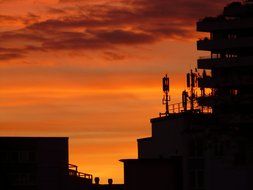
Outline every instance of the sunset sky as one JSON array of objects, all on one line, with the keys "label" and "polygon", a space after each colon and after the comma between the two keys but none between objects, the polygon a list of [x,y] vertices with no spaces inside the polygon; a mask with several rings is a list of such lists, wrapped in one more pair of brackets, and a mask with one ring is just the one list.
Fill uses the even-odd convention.
[{"label": "sunset sky", "polygon": [[137,158],[137,152],[136,139],[150,135],[150,118],[155,117],[164,109],[161,103],[162,96],[161,85],[161,79],[167,72],[170,77],[171,83],[171,95],[172,103],[180,102],[181,98],[181,92],[185,87],[185,73],[195,66],[197,57],[206,53],[196,51],[196,41],[202,34],[195,33],[195,24],[197,20],[206,16],[218,15],[230,0],[92,0],[0,0],[0,136],[70,136],[70,163],[79,165],[79,170],[101,177],[103,183],[107,183],[107,178],[113,178],[116,184],[123,182],[123,166],[118,160],[124,158]]}]

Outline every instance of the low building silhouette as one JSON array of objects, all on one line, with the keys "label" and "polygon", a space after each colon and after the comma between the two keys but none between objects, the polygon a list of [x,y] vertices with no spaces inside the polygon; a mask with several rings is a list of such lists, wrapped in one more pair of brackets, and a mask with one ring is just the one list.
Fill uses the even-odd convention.
[{"label": "low building silhouette", "polygon": [[66,181],[68,173],[68,138],[24,138],[0,137],[0,148],[1,154],[0,165],[1,175],[0,179],[2,184],[4,185],[4,189],[8,189],[12,190],[19,189],[32,189],[30,190],[39,189],[46,189],[51,190],[63,189],[66,185]]},{"label": "low building silhouette", "polygon": [[78,171],[78,166],[69,163],[68,146],[68,137],[0,137],[0,189],[9,190],[122,190],[125,186],[121,184],[113,184],[112,178],[108,180],[108,184],[99,184],[99,180],[96,180],[93,184],[93,175],[84,173]]},{"label": "low building silhouette", "polygon": [[182,163],[180,157],[171,157],[166,159],[160,158],[133,159],[121,160],[124,164],[125,189],[131,189],[142,190],[155,189],[160,190],[165,189],[169,190],[176,189],[182,189]]},{"label": "low building silhouette", "polygon": [[[252,1],[232,3],[225,7],[223,14],[217,17],[208,17],[197,22],[197,30],[201,32],[210,32],[210,38],[205,38],[197,42],[198,50],[209,51],[211,56],[198,59],[198,69],[187,74],[187,89],[182,94],[182,103],[169,105],[169,86],[167,76],[163,79],[164,103],[166,107],[165,113],[160,113],[160,117],[151,119],[152,137],[138,139],[138,159],[132,160],[123,160],[124,168],[125,186],[126,190],[133,190],[142,189],[149,190],[153,189],[160,190],[249,190],[253,189],[253,141],[252,137],[253,131],[253,108],[253,77],[252,73],[253,63],[253,42],[253,5]],[[182,185],[176,185],[179,181]],[[167,183],[163,180],[167,178]]]}]

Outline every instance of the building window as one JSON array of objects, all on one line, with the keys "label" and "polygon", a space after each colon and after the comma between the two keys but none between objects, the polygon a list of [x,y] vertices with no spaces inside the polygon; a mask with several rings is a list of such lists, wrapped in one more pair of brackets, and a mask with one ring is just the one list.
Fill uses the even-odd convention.
[{"label": "building window", "polygon": [[35,175],[34,175],[31,173],[13,173],[10,175],[11,183],[14,186],[28,186],[35,185]]},{"label": "building window", "polygon": [[28,163],[35,162],[36,158],[35,152],[31,151],[4,151],[0,152],[0,163]]},{"label": "building window", "polygon": [[233,40],[231,39],[236,39],[237,37],[237,35],[235,34],[228,34],[228,39]]}]

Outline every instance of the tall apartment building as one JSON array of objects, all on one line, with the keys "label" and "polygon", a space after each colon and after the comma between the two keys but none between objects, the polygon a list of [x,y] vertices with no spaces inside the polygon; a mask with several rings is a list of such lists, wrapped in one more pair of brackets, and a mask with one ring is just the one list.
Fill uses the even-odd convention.
[{"label": "tall apartment building", "polygon": [[[170,113],[161,114],[158,118],[151,119],[152,137],[138,139],[138,159],[123,159],[124,167],[125,186],[126,190],[132,190],[143,189],[147,190],[152,189],[163,190],[167,189],[174,190],[248,190],[253,189],[253,119],[252,115],[253,91],[253,77],[252,73],[253,61],[253,1],[246,1],[242,3],[238,2],[230,4],[224,8],[224,12],[219,17],[207,17],[197,23],[197,32],[209,32],[211,36],[197,42],[198,49],[210,52],[211,56],[198,59],[198,71],[189,73],[187,79],[188,90],[182,93],[183,103],[169,106]],[[201,95],[196,95],[198,90]]]},{"label": "tall apartment building", "polygon": [[199,100],[200,105],[212,107],[215,114],[220,116],[221,122],[228,122],[231,124],[252,122],[252,117],[253,77],[252,73],[253,63],[253,2],[238,3],[233,3],[224,8],[223,14],[217,17],[207,17],[197,23],[197,31],[202,32],[208,32],[210,36],[197,42],[197,49],[210,52],[210,57],[202,58],[198,60],[198,68],[211,71],[210,76],[204,76],[199,79],[199,87],[203,89],[207,88],[212,89],[212,94],[203,96]]}]

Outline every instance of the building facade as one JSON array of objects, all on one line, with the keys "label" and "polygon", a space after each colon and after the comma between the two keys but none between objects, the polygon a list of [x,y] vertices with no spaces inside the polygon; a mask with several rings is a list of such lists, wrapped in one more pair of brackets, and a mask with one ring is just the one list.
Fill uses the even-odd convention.
[{"label": "building facade", "polygon": [[93,184],[93,175],[78,171],[78,166],[69,163],[68,142],[68,137],[0,137],[0,189],[9,190],[124,190],[124,184],[113,184],[113,180],[109,179],[107,184],[99,184],[99,178],[97,177]]},{"label": "building facade", "polygon": [[92,181],[92,175],[81,173],[77,171],[77,166],[69,165],[68,154],[68,138],[62,137],[0,137],[0,183],[4,190],[70,190],[91,189]]},{"label": "building facade", "polygon": [[[253,138],[252,140],[253,128],[252,106],[253,100],[253,77],[252,73],[253,63],[253,5],[252,1],[246,1],[242,3],[237,2],[230,4],[224,8],[224,12],[219,17],[207,17],[197,23],[197,30],[200,32],[208,32],[210,36],[198,41],[197,46],[198,50],[210,52],[210,56],[198,59],[198,69],[187,74],[187,86],[190,88],[182,93],[182,103],[170,106],[169,110],[169,114],[160,114],[160,117],[151,119],[152,136],[147,138],[138,139],[138,158],[135,162],[137,168],[141,168],[142,162],[147,159],[155,161],[145,166],[145,169],[139,169],[137,177],[142,178],[147,172],[152,173],[154,170],[157,176],[152,183],[160,184],[165,174],[170,183],[174,183],[179,180],[183,185],[158,186],[157,190],[169,189],[172,190],[222,190],[226,189],[233,190],[248,190],[253,189]],[[153,189],[149,184],[150,180],[143,179],[138,181],[134,181],[133,176],[135,176],[134,172],[129,172],[133,166],[124,160],[125,172],[125,180],[126,190],[136,190],[142,188],[135,188],[146,185],[146,190]],[[180,176],[176,171],[173,177],[154,167],[157,162],[169,161],[177,159],[178,169],[182,171]],[[173,171],[173,166],[163,166],[169,171]],[[176,180],[176,176],[181,178]]]}]

